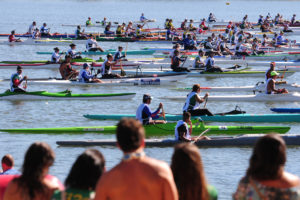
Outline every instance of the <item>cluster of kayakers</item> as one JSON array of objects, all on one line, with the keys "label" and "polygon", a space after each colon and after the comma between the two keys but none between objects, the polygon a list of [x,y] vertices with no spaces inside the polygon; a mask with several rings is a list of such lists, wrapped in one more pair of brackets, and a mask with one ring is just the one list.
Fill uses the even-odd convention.
[{"label": "cluster of kayakers", "polygon": [[[145,144],[145,129],[138,120],[124,118],[117,124],[116,138],[118,146],[123,154],[119,163],[111,169],[107,171],[105,157],[98,149],[87,149],[77,157],[65,180],[64,185],[54,176],[47,173],[55,161],[55,154],[51,147],[45,142],[34,142],[26,151],[23,164],[20,171],[15,168],[13,156],[8,154],[1,159],[2,171],[0,175],[0,196],[4,200],[16,200],[33,199],[54,200],[67,199],[71,200],[80,199],[98,200],[107,199],[113,200],[126,199],[136,199],[151,200],[155,199],[174,200],[193,200],[197,199],[206,200],[214,200],[218,199],[217,189],[207,181],[201,156],[197,147],[193,143],[185,142],[177,144],[174,148],[170,166],[164,162],[150,157],[144,152]],[[274,199],[287,200],[300,198],[300,180],[298,176],[286,172],[284,168],[286,161],[286,144],[279,134],[269,134],[260,138],[255,145],[246,171],[232,195],[232,199],[236,200],[245,199]],[[178,124],[178,131],[186,129]]]}]

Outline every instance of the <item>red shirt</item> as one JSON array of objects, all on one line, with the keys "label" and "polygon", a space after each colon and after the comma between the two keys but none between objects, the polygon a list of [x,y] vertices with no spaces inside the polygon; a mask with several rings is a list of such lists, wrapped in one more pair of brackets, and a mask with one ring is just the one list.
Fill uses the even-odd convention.
[{"label": "red shirt", "polygon": [[9,42],[12,42],[16,40],[14,35],[10,35],[9,38]]}]

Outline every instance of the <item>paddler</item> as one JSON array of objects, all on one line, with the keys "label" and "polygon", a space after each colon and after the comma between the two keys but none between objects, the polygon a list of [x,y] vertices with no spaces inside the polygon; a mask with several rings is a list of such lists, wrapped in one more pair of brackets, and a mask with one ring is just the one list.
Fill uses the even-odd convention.
[{"label": "paddler", "polygon": [[119,45],[118,50],[114,55],[114,59],[112,60],[117,61],[126,60],[125,57],[125,55],[122,55],[123,48],[124,47],[120,46]]},{"label": "paddler", "polygon": [[9,35],[9,39],[8,37],[9,42],[22,42],[22,40],[20,38],[16,39],[15,36],[15,31],[13,31],[15,30],[11,31],[11,35]]},{"label": "paddler", "polygon": [[174,56],[174,53],[176,49],[179,53],[180,51],[180,47],[181,47],[179,43],[176,43],[173,47],[173,49],[170,54],[171,61]]},{"label": "paddler", "polygon": [[47,37],[51,36],[50,32],[50,28],[46,28],[47,26],[46,22],[45,24],[44,22],[43,25],[40,29],[41,37]]},{"label": "paddler", "polygon": [[198,52],[198,54],[194,61],[193,66],[193,68],[203,68],[205,65],[205,63],[203,59],[204,53],[204,52],[201,48]]},{"label": "paddler", "polygon": [[266,71],[265,76],[265,80],[267,83],[268,79],[272,78],[271,77],[271,72],[274,71],[275,71],[276,63],[275,62],[271,62],[270,64],[270,68]]},{"label": "paddler", "polygon": [[62,79],[67,80],[73,79],[77,77],[79,74],[80,73],[76,70],[72,68],[71,63],[72,58],[71,55],[66,55],[65,58],[64,62],[60,64],[59,70],[62,77]]},{"label": "paddler", "polygon": [[262,25],[264,20],[262,15],[259,15],[259,17],[257,25]]},{"label": "paddler", "polygon": [[296,14],[293,14],[293,18],[292,16],[291,21],[291,22],[289,23],[294,24],[296,20]]},{"label": "paddler", "polygon": [[96,75],[92,75],[92,74],[90,70],[90,65],[86,63],[84,63],[83,68],[79,73],[78,80],[79,78],[79,82],[90,83],[102,83],[102,81],[101,80],[97,78],[97,73]]},{"label": "paddler", "polygon": [[144,15],[144,13],[142,13],[140,17],[140,21],[142,22],[146,22],[148,20]]},{"label": "paddler", "polygon": [[209,55],[206,60],[205,63],[205,72],[223,72],[223,71],[220,67],[216,66],[215,65],[214,57],[215,53],[214,51],[210,51],[209,53],[208,51]]},{"label": "paddler", "polygon": [[105,16],[104,18],[101,22],[102,27],[103,26],[106,26],[107,20],[107,18]]},{"label": "paddler", "polygon": [[118,25],[116,31],[116,36],[118,37],[122,37],[122,25]]},{"label": "paddler", "polygon": [[240,57],[241,56],[249,56],[249,54],[245,51],[244,50],[243,43],[243,39],[241,38],[239,38],[237,43],[235,47],[235,55]]},{"label": "paddler", "polygon": [[27,85],[25,85],[23,86],[22,84],[24,80],[27,80],[27,76],[22,77],[22,73],[23,69],[22,66],[18,66],[17,68],[17,72],[13,74],[12,75],[10,79],[10,91],[13,92],[26,92],[26,89]]},{"label": "paddler", "polygon": [[34,31],[36,28],[36,23],[34,20],[33,23],[29,26],[28,33],[28,34],[32,35]]},{"label": "paddler", "polygon": [[183,112],[188,112],[193,116],[199,116],[204,115],[213,116],[213,114],[206,108],[200,108],[200,104],[207,100],[207,99],[209,95],[208,93],[205,94],[203,98],[199,97],[199,93],[201,92],[200,86],[199,84],[195,84],[194,86],[193,84],[192,92],[190,92],[187,96],[187,98],[185,104],[183,108]]},{"label": "paddler", "polygon": [[197,30],[197,28],[193,26],[193,21],[194,20],[190,19],[190,22],[188,27],[189,31],[193,31]]},{"label": "paddler", "polygon": [[252,45],[252,55],[262,55],[260,54],[264,55],[266,53],[264,51],[259,49],[258,39],[256,38],[254,38]]},{"label": "paddler", "polygon": [[279,36],[277,38],[277,43],[275,44],[280,45],[286,45],[288,43],[288,39],[285,39],[283,35],[285,34],[283,33],[285,32],[281,31]]},{"label": "paddler", "polygon": [[70,43],[70,48],[67,52],[67,54],[71,56],[72,59],[80,59],[83,58],[79,55],[81,55],[81,52],[77,52],[76,49],[76,44],[72,43],[71,45]]},{"label": "paddler", "polygon": [[208,22],[216,22],[216,18],[213,13],[210,13],[208,18]]},{"label": "paddler", "polygon": [[199,136],[192,137],[192,127],[191,114],[188,112],[184,112],[183,115],[183,120],[179,120],[175,128],[175,140],[177,141],[181,141],[188,142],[202,140],[209,140],[210,138],[206,136],[197,137]]},{"label": "paddler", "polygon": [[56,47],[55,46],[54,51],[51,57],[51,63],[60,63],[61,61],[61,59],[62,55],[58,52],[60,51],[58,47]]},{"label": "paddler", "polygon": [[130,21],[127,26],[126,29],[125,33],[126,33],[127,36],[133,36],[135,31],[135,29],[133,27],[133,23]]},{"label": "paddler", "polygon": [[142,31],[143,25],[138,24],[137,27],[137,29],[135,31],[135,36],[136,38],[140,38],[145,37],[142,33]]},{"label": "paddler", "polygon": [[192,38],[191,34],[189,34],[188,33],[187,38],[186,37],[183,41],[184,50],[197,50],[197,47],[196,47]]},{"label": "paddler", "polygon": [[86,26],[90,26],[93,25],[91,19],[91,17],[88,17],[88,20],[86,22]]},{"label": "paddler", "polygon": [[201,25],[203,30],[208,30],[208,28],[205,23],[206,22],[205,18],[203,18],[201,24],[199,25]]},{"label": "paddler", "polygon": [[41,34],[38,28],[36,28],[32,35],[32,39],[36,39],[41,38]]},{"label": "paddler", "polygon": [[104,34],[107,36],[114,34],[114,32],[112,31],[110,31],[111,26],[111,22],[110,21],[106,27],[105,26]]},{"label": "paddler", "polygon": [[83,31],[81,31],[81,27],[82,26],[78,25],[76,30],[75,33],[75,38],[78,39],[87,39],[87,37],[84,33],[84,29]]},{"label": "paddler", "polygon": [[86,47],[88,51],[99,51],[104,52],[104,50],[99,46],[98,45],[97,41],[95,40],[93,35],[90,35],[90,37],[87,41],[86,43]]},{"label": "paddler", "polygon": [[190,72],[190,70],[189,69],[182,66],[181,67],[181,62],[184,62],[187,58],[187,57],[184,59],[180,58],[179,55],[179,51],[177,50],[174,51],[174,56],[172,58],[171,65],[171,69],[175,72]]},{"label": "paddler", "polygon": [[279,75],[280,74],[275,71],[272,71],[270,74],[271,78],[268,79],[266,83],[266,94],[279,94],[288,93],[288,90],[284,89],[286,88],[280,89],[276,89],[275,85],[276,83],[276,79]]},{"label": "paddler", "polygon": [[181,24],[181,28],[182,30],[186,30],[187,29],[187,25],[186,25],[188,20],[186,18]]},{"label": "paddler", "polygon": [[163,116],[163,113],[159,114],[160,110],[162,109],[163,105],[164,104],[160,103],[158,108],[153,112],[151,110],[149,106],[151,104],[151,100],[154,98],[149,95],[150,94],[144,94],[143,97],[143,103],[137,108],[136,115],[136,119],[140,121],[143,125],[154,124],[163,124],[167,123],[163,120],[155,120]]},{"label": "paddler", "polygon": [[113,61],[113,57],[110,53],[109,55],[108,53],[107,58],[103,63],[102,66],[102,78],[120,78],[122,77],[118,74],[112,73],[112,69],[116,70],[119,69],[123,70],[123,68],[121,67],[114,67],[118,62],[118,60],[114,62]]}]

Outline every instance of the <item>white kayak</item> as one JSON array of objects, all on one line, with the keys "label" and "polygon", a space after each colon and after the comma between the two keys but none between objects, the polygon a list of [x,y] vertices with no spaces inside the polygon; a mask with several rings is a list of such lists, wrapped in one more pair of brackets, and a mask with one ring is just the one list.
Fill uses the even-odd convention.
[{"label": "white kayak", "polygon": [[69,40],[59,40],[45,39],[33,39],[29,38],[25,40],[22,40],[22,42],[10,42],[6,40],[2,40],[0,41],[0,45],[69,45],[73,42]]},{"label": "white kayak", "polygon": [[[208,101],[223,101],[242,102],[290,102],[300,102],[300,94],[296,93],[280,94],[270,94],[258,93],[260,94],[252,95],[242,95],[222,96],[210,96],[208,97]],[[175,100],[179,100],[184,101],[188,97],[184,96],[174,96],[172,97],[162,97],[161,99]]]},{"label": "white kayak", "polygon": [[185,79],[187,76],[187,74],[184,74],[180,75],[173,76],[159,77],[152,77],[138,78],[118,79],[102,79],[103,83],[86,83],[77,81],[65,80],[52,79],[46,80],[38,80],[28,81],[28,85],[61,85],[92,86],[143,86],[148,86],[167,85]]}]

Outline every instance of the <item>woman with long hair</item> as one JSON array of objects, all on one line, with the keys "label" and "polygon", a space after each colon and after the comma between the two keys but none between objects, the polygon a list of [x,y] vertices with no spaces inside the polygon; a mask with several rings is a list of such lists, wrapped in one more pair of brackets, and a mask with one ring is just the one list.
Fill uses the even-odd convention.
[{"label": "woman with long hair", "polygon": [[180,200],[213,200],[217,199],[217,192],[214,187],[207,184],[204,171],[202,160],[198,149],[195,145],[188,143],[181,143],[176,145],[172,159],[171,167],[176,185],[178,190]]},{"label": "woman with long hair", "polygon": [[279,135],[275,134],[271,134],[262,137],[258,140],[253,150],[252,156],[251,156],[248,169],[245,176],[240,181],[238,187],[236,191],[233,195],[233,199],[238,200],[249,200],[256,199],[267,200],[277,199],[283,200],[300,199],[300,179],[296,176],[285,171],[284,170],[286,159],[286,146],[284,141]]},{"label": "woman with long hair", "polygon": [[4,200],[49,200],[55,190],[59,188],[59,183],[53,179],[46,178],[50,166],[54,163],[55,156],[53,151],[49,145],[43,142],[35,142],[30,146],[25,155],[24,162],[22,168],[22,175],[12,180],[8,186],[4,195]]},{"label": "woman with long hair", "polygon": [[51,200],[57,200],[66,199],[70,200],[87,199],[94,199],[94,195],[95,195],[94,191],[97,183],[99,179],[105,170],[105,161],[104,157],[101,152],[95,149],[89,149],[80,155],[79,155],[77,159],[73,165],[70,172],[65,181],[66,190],[64,192],[56,191]]}]

